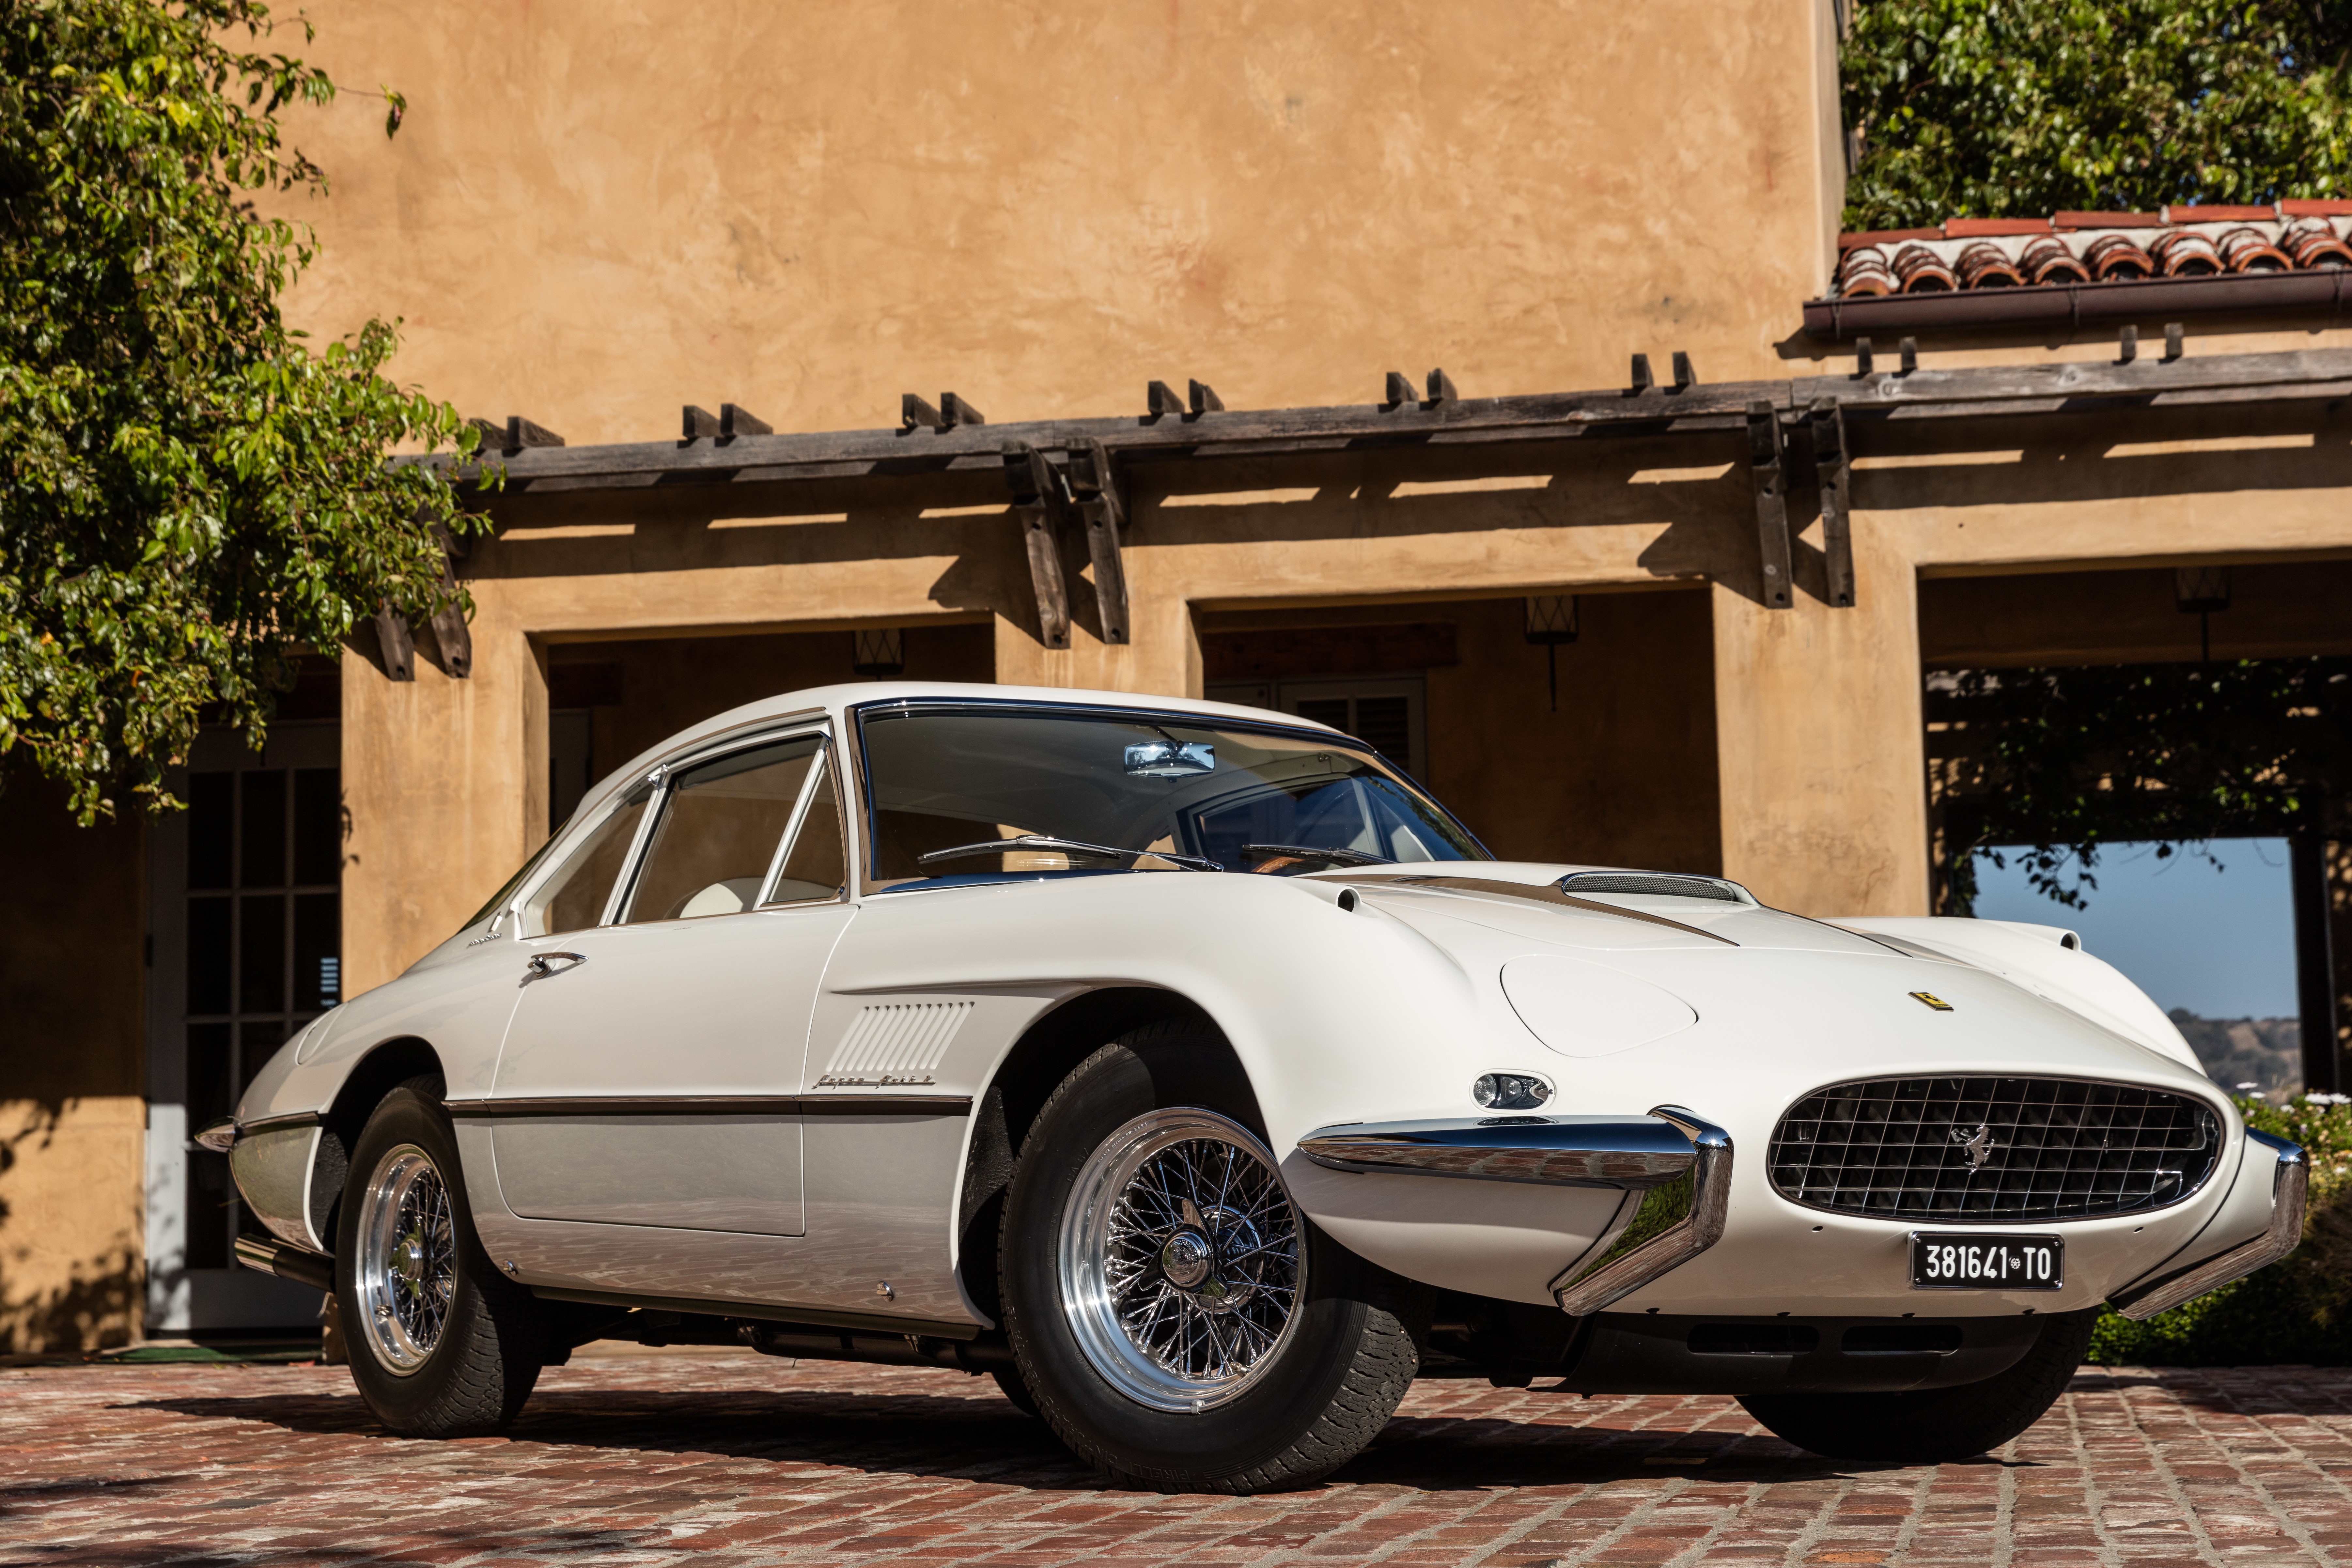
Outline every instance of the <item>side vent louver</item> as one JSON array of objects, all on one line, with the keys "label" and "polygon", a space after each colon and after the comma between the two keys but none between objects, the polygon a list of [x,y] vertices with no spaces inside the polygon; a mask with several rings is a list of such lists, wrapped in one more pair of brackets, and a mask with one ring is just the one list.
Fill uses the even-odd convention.
[{"label": "side vent louver", "polygon": [[819,1087],[927,1085],[975,1004],[970,1001],[887,1004],[865,1007],[848,1028],[819,1080]]}]

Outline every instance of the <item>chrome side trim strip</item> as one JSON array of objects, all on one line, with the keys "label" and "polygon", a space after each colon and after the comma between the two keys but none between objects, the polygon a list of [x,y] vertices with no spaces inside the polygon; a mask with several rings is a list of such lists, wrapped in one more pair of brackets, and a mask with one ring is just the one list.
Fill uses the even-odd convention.
[{"label": "chrome side trim strip", "polygon": [[1317,1130],[1299,1140],[1297,1147],[1310,1161],[1331,1169],[1357,1173],[1388,1172],[1538,1184],[1644,1190],[1675,1181],[1689,1169],[1696,1158],[1691,1142],[1675,1124],[1658,1117],[1549,1116],[1528,1113],[1476,1119],[1343,1125]]},{"label": "chrome side trim strip", "polygon": [[1617,1223],[1550,1286],[1560,1310],[1574,1317],[1591,1316],[1714,1246],[1724,1232],[1733,1166],[1733,1145],[1729,1133],[1681,1106],[1660,1105],[1649,1113],[1675,1125],[1686,1137],[1695,1155],[1684,1175],[1645,1190],[1637,1202],[1621,1203]]},{"label": "chrome side trim strip", "polygon": [[334,1289],[332,1259],[260,1237],[240,1236],[232,1247],[235,1261],[244,1267],[331,1294]]},{"label": "chrome side trim strip", "polygon": [[845,1116],[850,1115],[969,1115],[972,1101],[968,1095],[845,1095],[805,1096],[677,1096],[657,1097],[593,1096],[453,1100],[443,1102],[452,1117],[468,1120],[518,1117],[752,1115]]},{"label": "chrome side trim strip", "polygon": [[2247,1139],[2273,1149],[2278,1160],[2273,1173],[2273,1215],[2265,1234],[2181,1270],[2133,1283],[2109,1298],[2109,1305],[2126,1318],[2140,1321],[2245,1276],[2289,1255],[2301,1241],[2307,1203],[2308,1164],[2304,1150],[2285,1141],[2249,1129]]}]

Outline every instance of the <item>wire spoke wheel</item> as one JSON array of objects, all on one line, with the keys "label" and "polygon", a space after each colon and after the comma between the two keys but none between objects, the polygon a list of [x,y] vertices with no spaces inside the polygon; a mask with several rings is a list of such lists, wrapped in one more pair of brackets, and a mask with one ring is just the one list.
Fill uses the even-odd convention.
[{"label": "wire spoke wheel", "polygon": [[1173,1412],[1203,1410],[1232,1401],[1265,1373],[1292,1336],[1306,1280],[1300,1223],[1265,1145],[1241,1125],[1204,1109],[1174,1108],[1151,1111],[1122,1126],[1098,1147],[1077,1173],[1063,1219],[1058,1271],[1064,1311],[1087,1360],[1120,1394],[1150,1408]]},{"label": "wire spoke wheel", "polygon": [[429,1155],[415,1144],[400,1144],[383,1154],[362,1194],[356,1274],[362,1335],[380,1364],[395,1374],[406,1376],[425,1365],[442,1339],[456,1290],[456,1238],[448,1186]]}]

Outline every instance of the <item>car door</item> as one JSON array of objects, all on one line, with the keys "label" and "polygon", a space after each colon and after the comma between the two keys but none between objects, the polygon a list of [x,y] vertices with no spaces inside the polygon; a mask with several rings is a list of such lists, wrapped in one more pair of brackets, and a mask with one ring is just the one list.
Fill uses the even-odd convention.
[{"label": "car door", "polygon": [[497,1179],[507,1206],[523,1218],[578,1221],[618,1228],[803,1235],[802,1126],[795,1104],[813,1000],[828,956],[850,917],[836,773],[826,737],[806,731],[763,736],[659,769],[622,797],[605,821],[525,905],[520,998],[501,1051],[489,1105]]}]

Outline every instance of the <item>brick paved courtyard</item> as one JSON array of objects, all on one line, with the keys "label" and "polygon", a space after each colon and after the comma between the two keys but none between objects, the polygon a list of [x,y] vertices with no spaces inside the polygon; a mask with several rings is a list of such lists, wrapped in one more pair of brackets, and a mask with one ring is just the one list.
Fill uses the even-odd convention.
[{"label": "brick paved courtyard", "polygon": [[1594,1399],[1424,1382],[1373,1448],[1318,1489],[1252,1500],[1107,1491],[984,1381],[952,1373],[789,1363],[723,1353],[584,1359],[548,1373],[511,1437],[436,1445],[390,1440],[374,1429],[341,1368],[160,1365],[0,1371],[0,1564],[17,1565],[614,1563],[698,1568],[769,1563],[2352,1563],[2352,1370],[2086,1371],[2052,1415],[1995,1459],[1930,1469],[1823,1463],[1759,1433],[1727,1399]]}]

